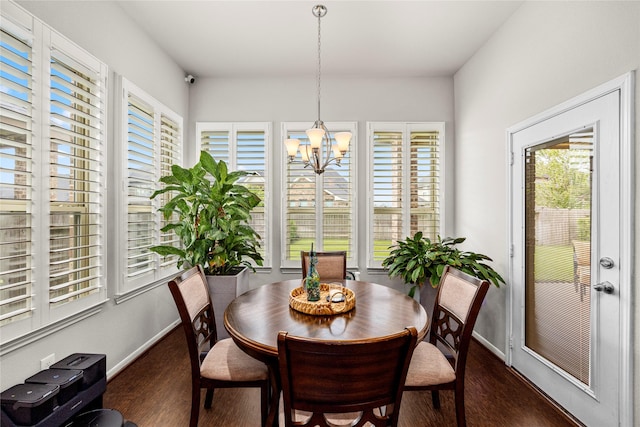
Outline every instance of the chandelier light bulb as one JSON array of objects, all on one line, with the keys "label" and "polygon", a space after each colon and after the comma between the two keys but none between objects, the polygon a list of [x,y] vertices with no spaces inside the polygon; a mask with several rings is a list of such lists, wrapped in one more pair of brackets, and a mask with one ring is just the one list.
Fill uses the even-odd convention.
[{"label": "chandelier light bulb", "polygon": [[285,139],[285,144],[290,161],[292,161],[295,157],[300,143],[300,139]]},{"label": "chandelier light bulb", "polygon": [[307,145],[301,145],[300,148],[301,157],[303,161],[305,164],[309,163],[311,148]]},{"label": "chandelier light bulb", "polygon": [[305,131],[309,139],[310,143],[312,149],[319,149],[322,143],[323,138],[325,134],[324,130],[320,128],[312,128]]},{"label": "chandelier light bulb", "polygon": [[335,135],[336,142],[339,150],[342,154],[347,152],[352,135],[351,132],[337,132]]}]

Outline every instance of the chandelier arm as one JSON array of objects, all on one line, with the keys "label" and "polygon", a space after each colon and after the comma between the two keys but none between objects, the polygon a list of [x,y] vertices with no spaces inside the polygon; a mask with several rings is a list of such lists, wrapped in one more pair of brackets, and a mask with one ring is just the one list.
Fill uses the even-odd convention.
[{"label": "chandelier arm", "polygon": [[325,132],[324,138],[325,146],[325,159],[323,169],[330,164],[331,160],[332,151],[331,142],[331,137],[330,133],[327,129]]}]

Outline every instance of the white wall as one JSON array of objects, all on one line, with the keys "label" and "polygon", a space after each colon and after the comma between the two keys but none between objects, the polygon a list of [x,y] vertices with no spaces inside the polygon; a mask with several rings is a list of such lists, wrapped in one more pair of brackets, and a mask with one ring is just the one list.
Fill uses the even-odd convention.
[{"label": "white wall", "polygon": [[[280,165],[285,156],[280,130],[280,122],[295,121],[314,121],[317,117],[317,92],[315,75],[307,78],[255,78],[199,79],[192,87],[190,95],[190,136],[191,162],[198,158],[195,152],[195,122],[200,121],[271,121],[273,126],[273,143],[271,158],[274,179],[272,189],[275,212],[272,231],[274,242],[272,250],[274,267],[270,273],[260,273],[251,276],[251,286],[298,277],[299,273],[284,274],[280,272]],[[361,78],[322,75],[321,116],[323,121],[358,121],[357,169],[358,189],[357,200],[359,212],[358,231],[358,247],[364,249],[366,244],[366,161],[366,121],[445,121],[446,146],[451,147],[453,139],[453,78]],[[360,251],[358,263],[361,279],[390,284],[385,272],[366,272],[366,252]],[[393,287],[403,288],[402,282],[394,281]]]},{"label": "white wall", "polygon": [[[508,264],[507,146],[505,132],[508,127],[632,70],[636,70],[636,142],[640,132],[640,88],[637,71],[640,65],[640,2],[526,2],[492,38],[454,77],[456,138],[456,164],[455,213],[456,234],[469,236],[468,245],[493,256],[500,271],[506,272]],[[475,330],[505,352],[506,299],[504,290],[491,289]],[[640,198],[636,197],[635,220],[636,224],[635,272],[640,271],[638,235]],[[640,350],[635,345],[635,377],[636,397],[640,386]],[[640,321],[638,314],[640,294],[635,290],[635,323],[636,343],[640,338]],[[636,196],[640,183],[639,174],[635,174]],[[640,150],[636,149],[636,170],[640,162]],[[636,398],[636,414],[640,410]]]},{"label": "white wall", "polygon": [[[179,114],[187,120],[188,106],[188,88],[184,81],[184,72],[150,40],[122,11],[115,3],[107,2],[22,1],[18,3],[37,17],[106,63],[110,69],[109,82],[109,111],[113,111],[114,71],[123,75]],[[107,354],[107,369],[113,372],[119,368],[148,343],[152,341],[178,319],[177,310],[165,285],[116,306],[112,298],[118,278],[114,271],[116,248],[113,244],[108,247],[109,264],[105,268],[110,299],[100,313],[3,356],[0,361],[1,365],[0,389],[4,390],[40,370],[40,359],[54,352],[57,360],[75,352],[102,353]],[[113,145],[119,143],[113,127],[115,120],[111,112],[107,121],[108,159],[113,159]],[[109,211],[108,225],[112,227],[115,222],[114,200],[108,200]],[[108,162],[107,169],[110,183],[114,183],[113,164]]]}]

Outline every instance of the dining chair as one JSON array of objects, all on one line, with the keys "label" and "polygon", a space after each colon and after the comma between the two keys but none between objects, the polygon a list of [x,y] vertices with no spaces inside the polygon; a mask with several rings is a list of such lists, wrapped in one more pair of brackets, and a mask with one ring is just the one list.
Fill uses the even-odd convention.
[{"label": "dining chair", "polygon": [[574,282],[582,286],[590,287],[591,283],[591,255],[590,242],[586,241],[572,241],[574,261]]},{"label": "dining chair", "polygon": [[404,391],[431,390],[433,405],[436,409],[440,408],[439,390],[454,390],[457,426],[466,426],[464,399],[464,382],[466,361],[472,333],[480,308],[489,287],[489,282],[467,274],[450,266],[446,266],[441,277],[433,311],[428,340],[420,342],[414,351],[404,387]]},{"label": "dining chair", "polygon": [[270,384],[267,366],[244,352],[229,338],[217,341],[215,317],[206,279],[201,266],[195,266],[169,282],[169,288],[177,307],[186,337],[190,360],[192,383],[192,395],[190,421],[190,427],[197,427],[199,417],[200,395],[202,387],[207,389],[204,408],[211,408],[215,388],[259,387],[261,395],[261,418],[263,427],[266,421],[269,389]]},{"label": "dining chair", "polygon": [[[320,279],[323,281],[351,279],[355,278],[352,272],[347,271],[347,256],[346,251],[330,251],[326,252],[316,252],[317,262],[316,266]],[[309,251],[301,251],[302,273],[302,279],[306,278],[309,267]]]},{"label": "dining chair", "polygon": [[278,333],[278,360],[283,396],[285,426],[333,426],[331,419],[341,419],[344,426],[344,417],[356,418],[348,425],[355,427],[370,423],[375,426],[397,426],[402,395],[402,388],[417,339],[416,327],[408,327],[403,331],[389,336],[363,340],[339,341],[328,341],[292,336],[285,332]]}]

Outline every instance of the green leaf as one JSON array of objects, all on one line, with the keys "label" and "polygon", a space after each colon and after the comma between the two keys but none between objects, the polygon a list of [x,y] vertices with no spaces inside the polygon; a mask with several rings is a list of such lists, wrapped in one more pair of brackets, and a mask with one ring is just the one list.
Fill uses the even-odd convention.
[{"label": "green leaf", "polygon": [[191,181],[192,177],[192,172],[187,169],[182,168],[178,165],[172,165],[172,168],[171,168],[173,176],[181,183],[188,183]]},{"label": "green leaf", "polygon": [[184,255],[184,251],[178,248],[171,246],[155,246],[148,249],[162,256],[175,255],[182,256]]},{"label": "green leaf", "polygon": [[416,290],[418,286],[416,285],[415,285],[411,287],[408,293],[408,295],[410,298],[414,298]]},{"label": "green leaf", "polygon": [[219,182],[224,183],[225,183],[227,179],[228,171],[227,164],[223,161],[221,160],[218,165],[218,175],[216,178]]},{"label": "green leaf", "polygon": [[206,151],[201,151],[200,156],[200,161],[199,159],[200,164],[204,170],[213,176],[217,176],[217,171],[218,165],[214,158]]}]

